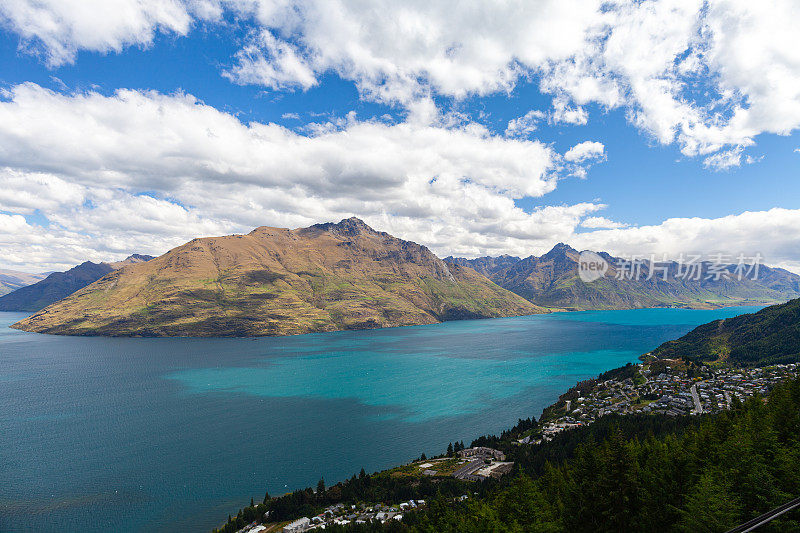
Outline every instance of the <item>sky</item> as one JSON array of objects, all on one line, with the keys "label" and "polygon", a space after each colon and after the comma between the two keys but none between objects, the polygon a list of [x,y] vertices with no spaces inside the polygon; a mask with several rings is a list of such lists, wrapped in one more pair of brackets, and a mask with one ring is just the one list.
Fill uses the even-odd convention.
[{"label": "sky", "polygon": [[356,216],[378,229],[425,245],[441,256],[540,255],[559,242],[623,256],[762,255],[767,263],[800,272],[800,54],[796,33],[800,4],[793,0],[638,1],[560,0],[481,2],[348,0],[4,0],[0,12],[0,268],[28,271],[63,270],[86,260],[112,261],[133,253],[160,254],[195,237],[247,232],[260,225],[296,228]]}]

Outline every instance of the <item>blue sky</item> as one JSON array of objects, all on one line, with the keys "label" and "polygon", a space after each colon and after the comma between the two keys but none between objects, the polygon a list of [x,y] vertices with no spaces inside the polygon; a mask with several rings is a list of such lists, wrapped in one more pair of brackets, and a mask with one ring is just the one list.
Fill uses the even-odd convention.
[{"label": "blue sky", "polygon": [[[168,15],[139,0],[118,0],[120,7],[142,16],[121,18],[65,9],[58,1],[0,7],[0,82],[6,131],[0,131],[0,173],[6,193],[0,196],[0,241],[6,252],[0,266],[24,269],[53,268],[86,259],[113,259],[130,252],[160,253],[197,235],[243,231],[260,224],[298,226],[356,214],[383,230],[424,243],[442,255],[540,254],[558,241],[620,253],[704,251],[763,252],[775,263],[795,269],[800,260],[793,231],[798,209],[800,63],[782,53],[793,29],[774,26],[797,10],[790,1],[763,8],[729,0],[704,10],[701,3],[660,1],[621,3],[609,11],[588,0],[572,13],[544,0],[529,14],[523,6],[473,10],[413,3],[403,7],[291,1],[289,13],[267,1],[170,2]],[[528,113],[539,113],[534,129],[513,134],[508,125]],[[148,127],[135,119],[143,105],[155,113]],[[728,20],[737,17],[753,30],[745,34]],[[261,135],[258,126],[287,128]],[[449,9],[462,26],[449,24]],[[185,94],[197,98],[187,108]],[[50,115],[59,127],[46,127]],[[86,135],[77,153],[74,143]]]}]

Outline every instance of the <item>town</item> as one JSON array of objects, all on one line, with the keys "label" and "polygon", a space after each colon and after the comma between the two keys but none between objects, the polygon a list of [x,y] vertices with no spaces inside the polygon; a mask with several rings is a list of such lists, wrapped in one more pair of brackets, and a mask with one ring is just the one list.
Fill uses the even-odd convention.
[{"label": "town", "polygon": [[[597,378],[580,382],[563,394],[556,403],[545,409],[538,423],[513,444],[536,444],[551,440],[557,433],[587,425],[608,414],[658,414],[670,416],[697,415],[730,409],[733,404],[756,394],[766,395],[779,382],[800,375],[800,363],[753,368],[715,368],[704,365],[700,366],[680,360],[653,359],[643,355],[644,363],[632,364],[606,372]],[[480,446],[464,448],[463,443],[456,443],[456,447],[449,446],[446,455],[428,458],[423,454],[419,459],[383,472],[389,476],[401,478],[454,478],[465,481],[478,482],[500,477],[511,472],[514,465],[501,450]],[[268,525],[253,523],[241,529],[236,533],[298,533],[315,530],[323,530],[332,525],[362,524],[370,522],[385,523],[403,518],[405,514],[425,506],[425,500],[412,500],[393,504],[365,503],[331,505],[315,516],[302,517],[292,521]],[[454,500],[465,500],[471,496],[464,494]]]},{"label": "town", "polygon": [[558,402],[545,410],[538,426],[518,440],[518,444],[535,444],[552,439],[554,435],[563,431],[586,425],[607,414],[651,413],[672,416],[711,413],[730,408],[734,399],[743,400],[757,393],[764,395],[777,383],[800,374],[800,364],[788,364],[746,369],[720,368],[716,369],[708,366],[687,366],[685,362],[677,360],[653,360],[619,369],[618,375],[607,379],[588,380],[578,384],[560,397]]},{"label": "town", "polygon": [[329,506],[324,511],[313,517],[303,517],[282,525],[282,526],[252,523],[237,531],[237,533],[270,533],[274,532],[289,533],[300,533],[317,529],[324,530],[326,526],[333,525],[361,524],[370,521],[375,521],[384,523],[390,520],[402,520],[404,512],[426,505],[424,500],[410,500],[396,505],[387,505],[377,504],[368,506],[360,504],[349,505],[339,504]]},{"label": "town", "polygon": [[[505,454],[498,450],[486,447],[475,447],[454,451],[448,451],[447,455],[428,459],[423,457],[406,465],[389,470],[386,474],[397,477],[453,477],[461,480],[478,482],[493,478],[498,478],[510,472],[514,463],[505,460]],[[288,523],[269,526],[264,524],[252,523],[237,531],[237,533],[300,533],[318,529],[322,530],[331,525],[363,524],[369,522],[385,523],[394,520],[401,520],[405,513],[425,506],[425,500],[412,500],[390,505],[380,504],[341,504],[331,505],[315,516],[300,518]],[[454,499],[460,501],[470,498],[467,493]],[[269,521],[268,513],[264,518]]]}]

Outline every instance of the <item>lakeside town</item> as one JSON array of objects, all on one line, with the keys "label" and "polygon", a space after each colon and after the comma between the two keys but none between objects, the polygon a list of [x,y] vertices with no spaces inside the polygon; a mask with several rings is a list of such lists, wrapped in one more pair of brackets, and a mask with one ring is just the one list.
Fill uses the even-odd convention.
[{"label": "lakeside town", "polygon": [[[689,365],[680,360],[650,360],[645,362],[616,369],[595,379],[580,382],[560,397],[556,403],[545,409],[539,422],[513,443],[519,445],[534,445],[551,440],[558,433],[587,425],[608,414],[660,414],[670,416],[697,415],[730,409],[733,403],[758,394],[765,395],[780,382],[800,375],[800,364],[781,364],[758,368],[718,368]],[[465,481],[480,482],[510,473],[514,465],[501,450],[480,446],[466,448],[462,446],[441,456],[429,458],[424,456],[410,463],[389,470],[384,473],[394,477],[435,478],[454,478]],[[290,522],[271,524],[251,523],[236,533],[298,533],[314,530],[323,530],[330,526],[402,520],[405,514],[424,507],[425,500],[410,500],[391,504],[378,503],[338,504],[329,506],[317,515],[298,518]],[[470,495],[464,494],[454,500],[466,500]]]},{"label": "lakeside town", "polygon": [[[429,459],[424,457],[405,465],[388,470],[386,474],[395,477],[423,477],[440,478],[452,477],[460,480],[478,482],[493,478],[498,478],[512,471],[514,463],[506,460],[506,456],[502,451],[486,447],[478,446],[454,451],[449,449],[446,455]],[[380,503],[368,504],[362,503],[346,505],[341,503],[329,506],[317,515],[298,518],[290,522],[268,525],[254,522],[238,530],[237,533],[300,533],[317,529],[322,530],[333,525],[363,524],[369,522],[386,523],[393,520],[402,520],[405,513],[424,507],[426,503],[424,499],[410,500],[388,505]],[[469,494],[464,494],[453,499],[460,501],[468,499]],[[269,520],[268,512],[264,519]]]},{"label": "lakeside town", "polygon": [[756,368],[715,368],[708,366],[687,366],[685,362],[678,360],[656,360],[622,368],[619,377],[583,381],[560,397],[557,403],[545,410],[538,426],[518,440],[518,444],[535,444],[550,440],[560,432],[590,424],[606,414],[662,414],[670,416],[693,415],[718,412],[730,408],[735,399],[743,400],[757,394],[766,394],[778,382],[800,375],[800,364],[782,364]]}]

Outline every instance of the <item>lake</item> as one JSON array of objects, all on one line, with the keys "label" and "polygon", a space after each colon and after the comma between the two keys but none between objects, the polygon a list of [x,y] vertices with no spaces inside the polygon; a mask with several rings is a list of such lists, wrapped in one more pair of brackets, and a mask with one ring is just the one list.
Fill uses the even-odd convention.
[{"label": "lake", "polygon": [[639,355],[710,320],[758,310],[759,306],[710,310],[656,309],[565,313],[376,330],[251,339],[149,339],[61,337],[20,332],[6,327],[26,315],[0,312],[0,500],[0,531],[139,531],[210,530],[254,498],[314,485],[323,475],[328,485],[357,473],[362,467],[371,472],[406,462],[422,454],[442,454],[450,441],[465,440],[511,427],[520,418],[537,415],[575,382],[636,360]]}]

